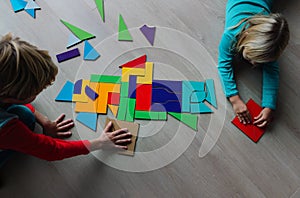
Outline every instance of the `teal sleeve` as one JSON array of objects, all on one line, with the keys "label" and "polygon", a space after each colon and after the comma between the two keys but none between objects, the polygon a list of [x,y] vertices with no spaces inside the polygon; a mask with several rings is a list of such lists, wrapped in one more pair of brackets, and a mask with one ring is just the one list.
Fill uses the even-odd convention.
[{"label": "teal sleeve", "polygon": [[270,108],[274,110],[276,109],[276,105],[278,92],[279,86],[279,67],[277,62],[272,62],[263,66],[263,78],[262,97],[262,106]]},{"label": "teal sleeve", "polygon": [[237,86],[234,77],[234,73],[232,63],[233,56],[231,48],[233,39],[232,38],[228,33],[226,30],[223,34],[221,41],[219,45],[219,51],[218,66],[218,70],[222,86],[226,97],[230,97],[238,94]]}]

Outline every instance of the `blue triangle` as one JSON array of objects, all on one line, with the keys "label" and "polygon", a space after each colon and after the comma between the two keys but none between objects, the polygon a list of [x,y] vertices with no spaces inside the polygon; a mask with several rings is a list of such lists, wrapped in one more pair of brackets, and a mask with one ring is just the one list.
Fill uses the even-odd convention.
[{"label": "blue triangle", "polygon": [[27,2],[22,0],[10,0],[12,6],[15,13],[16,12],[24,9],[27,4]]},{"label": "blue triangle", "polygon": [[97,113],[80,112],[77,115],[76,120],[80,122],[84,125],[95,131],[96,131],[97,123]]},{"label": "blue triangle", "polygon": [[100,57],[100,55],[93,47],[88,41],[83,42],[85,43],[84,48],[84,60],[95,60]]},{"label": "blue triangle", "polygon": [[67,48],[68,48],[77,44],[81,42],[82,41],[73,34],[70,34],[68,40]]},{"label": "blue triangle", "polygon": [[56,98],[55,100],[58,101],[63,101],[72,102],[73,91],[74,89],[74,84],[72,83],[73,82],[67,81]]},{"label": "blue triangle", "polygon": [[35,9],[25,9],[26,12],[34,18],[35,18]]}]

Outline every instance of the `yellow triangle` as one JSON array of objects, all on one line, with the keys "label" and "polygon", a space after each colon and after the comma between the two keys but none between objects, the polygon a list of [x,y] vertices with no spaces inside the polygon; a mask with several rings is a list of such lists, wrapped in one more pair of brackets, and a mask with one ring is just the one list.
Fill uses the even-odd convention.
[{"label": "yellow triangle", "polygon": [[117,117],[117,114],[119,106],[113,105],[108,105],[109,108],[114,116]]}]

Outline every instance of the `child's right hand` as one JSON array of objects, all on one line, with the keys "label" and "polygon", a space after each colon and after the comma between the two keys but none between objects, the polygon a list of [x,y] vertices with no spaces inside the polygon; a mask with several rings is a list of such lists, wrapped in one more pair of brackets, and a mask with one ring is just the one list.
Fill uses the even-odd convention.
[{"label": "child's right hand", "polygon": [[122,149],[127,150],[127,146],[130,142],[131,144],[131,133],[128,132],[128,129],[125,128],[114,131],[111,131],[112,123],[113,122],[109,122],[102,133],[99,137],[99,138],[92,140],[89,142],[91,143],[90,150],[91,151],[102,149],[114,149],[114,148],[118,149]]},{"label": "child's right hand", "polygon": [[229,98],[230,101],[232,105],[234,111],[238,118],[241,123],[246,124],[250,124],[252,122],[250,112],[249,112],[247,107],[245,103],[242,101],[238,95],[237,95]]}]

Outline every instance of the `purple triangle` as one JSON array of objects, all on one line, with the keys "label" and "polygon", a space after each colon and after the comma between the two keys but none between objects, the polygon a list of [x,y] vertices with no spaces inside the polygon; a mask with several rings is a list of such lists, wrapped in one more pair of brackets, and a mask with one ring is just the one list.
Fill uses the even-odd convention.
[{"label": "purple triangle", "polygon": [[149,27],[146,25],[145,25],[141,27],[140,30],[144,35],[149,42],[153,47],[154,44],[154,39],[155,35],[156,27]]}]

